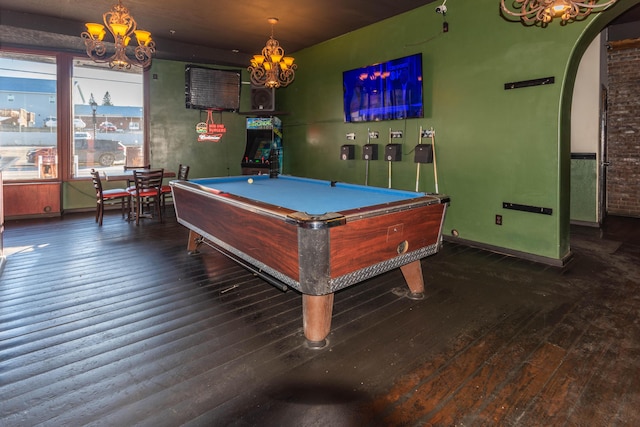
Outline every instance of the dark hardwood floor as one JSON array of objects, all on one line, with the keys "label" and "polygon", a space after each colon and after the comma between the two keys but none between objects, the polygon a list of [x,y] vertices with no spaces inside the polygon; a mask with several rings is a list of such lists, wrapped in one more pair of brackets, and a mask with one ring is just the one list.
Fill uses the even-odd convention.
[{"label": "dark hardwood floor", "polygon": [[337,293],[328,348],[312,351],[303,344],[300,294],[279,291],[207,247],[197,256],[186,255],[187,232],[170,214],[165,224],[146,219],[139,227],[121,220],[118,213],[108,212],[100,229],[89,214],[66,215],[63,219],[8,221],[5,240],[8,261],[0,281],[0,426],[179,426],[640,426],[640,219],[609,218],[602,229],[572,228],[573,262],[561,269],[446,242],[441,252],[422,261],[429,294],[421,302],[405,299],[395,291],[405,286],[398,269]]}]

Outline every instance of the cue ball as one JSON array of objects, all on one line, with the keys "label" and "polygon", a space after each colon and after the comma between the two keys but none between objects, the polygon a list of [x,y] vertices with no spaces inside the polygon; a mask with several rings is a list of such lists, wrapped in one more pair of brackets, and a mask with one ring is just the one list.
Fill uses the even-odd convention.
[{"label": "cue ball", "polygon": [[251,178],[250,178],[246,181],[250,184],[254,183],[253,182],[253,179]]}]

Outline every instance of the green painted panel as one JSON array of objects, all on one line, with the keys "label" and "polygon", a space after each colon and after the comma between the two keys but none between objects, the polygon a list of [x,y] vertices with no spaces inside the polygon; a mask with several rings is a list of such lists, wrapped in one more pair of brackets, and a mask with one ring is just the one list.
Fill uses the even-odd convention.
[{"label": "green painted panel", "polygon": [[597,162],[595,158],[593,159],[571,159],[571,220],[598,223],[597,212]]}]

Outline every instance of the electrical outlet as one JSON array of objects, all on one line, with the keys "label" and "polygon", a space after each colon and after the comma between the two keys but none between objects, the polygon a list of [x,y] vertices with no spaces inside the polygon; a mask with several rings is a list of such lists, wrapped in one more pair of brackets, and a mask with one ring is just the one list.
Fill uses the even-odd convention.
[{"label": "electrical outlet", "polygon": [[499,214],[495,215],[495,224],[498,225],[502,225],[502,215],[497,215]]}]

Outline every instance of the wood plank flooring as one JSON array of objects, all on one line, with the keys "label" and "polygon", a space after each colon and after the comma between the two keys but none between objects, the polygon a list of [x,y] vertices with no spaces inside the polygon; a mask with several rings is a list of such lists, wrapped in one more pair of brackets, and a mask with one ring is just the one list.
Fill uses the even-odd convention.
[{"label": "wood plank flooring", "polygon": [[416,302],[400,296],[405,285],[399,269],[336,293],[330,345],[321,351],[306,348],[302,332],[301,296],[293,291],[283,293],[205,246],[197,257],[186,254],[187,231],[170,214],[165,224],[146,219],[139,227],[121,220],[118,213],[108,212],[100,229],[91,214],[70,214],[61,219],[10,221],[6,224],[5,248],[8,262],[0,279],[0,426],[551,426],[639,426],[640,418],[640,219],[608,218],[603,229],[572,228],[573,262],[561,269],[451,243],[422,263],[428,290],[427,298]]}]

